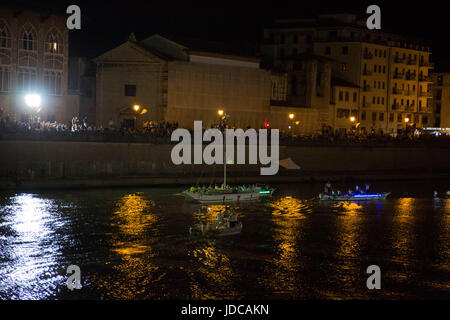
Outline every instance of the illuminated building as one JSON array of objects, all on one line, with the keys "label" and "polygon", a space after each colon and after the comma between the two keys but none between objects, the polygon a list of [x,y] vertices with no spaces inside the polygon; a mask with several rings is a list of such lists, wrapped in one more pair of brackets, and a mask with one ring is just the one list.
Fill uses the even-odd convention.
[{"label": "illuminated building", "polygon": [[[323,72],[316,68],[311,71],[318,81],[305,87],[312,97],[315,88],[321,85],[319,79],[331,81],[331,77],[348,83],[347,88],[357,88],[357,90],[336,87],[332,89],[338,92],[338,100],[335,93],[332,94],[328,118],[322,117],[321,122],[329,125],[336,130],[348,130],[350,124],[339,119],[347,119],[349,114],[356,113],[362,131],[392,133],[405,128],[404,118],[408,117],[412,120],[409,124],[418,127],[428,126],[431,116],[431,93],[429,89],[431,82],[429,71],[433,66],[429,59],[431,53],[428,47],[423,46],[420,39],[407,37],[376,30],[368,30],[364,20],[358,21],[353,14],[338,14],[336,15],[322,15],[314,19],[276,20],[274,26],[264,29],[264,41],[261,47],[262,54],[266,57],[265,64],[289,73],[290,80],[298,78],[295,69],[295,64],[301,63],[303,54],[311,54],[329,59],[327,63],[323,59],[321,65],[331,67],[331,76],[324,79]],[[287,96],[295,96],[297,90],[291,86]],[[316,108],[313,100],[312,102],[300,107]],[[286,68],[287,61],[290,61],[291,69]],[[355,98],[356,105],[351,104]]]},{"label": "illuminated building", "polygon": [[68,67],[68,31],[66,27],[66,17],[57,15],[27,11],[16,10],[8,8],[0,8],[0,107],[4,112],[17,120],[24,120],[29,111],[25,102],[25,95],[30,94],[37,94],[43,99],[39,113],[41,120],[48,121],[66,121],[79,111],[75,97],[69,95],[67,89]]}]

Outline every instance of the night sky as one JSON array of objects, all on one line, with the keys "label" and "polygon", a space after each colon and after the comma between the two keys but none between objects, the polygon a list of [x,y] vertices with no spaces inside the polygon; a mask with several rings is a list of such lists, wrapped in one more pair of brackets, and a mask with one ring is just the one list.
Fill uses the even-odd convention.
[{"label": "night sky", "polygon": [[421,36],[425,38],[432,47],[433,53],[432,60],[442,65],[446,70],[450,70],[450,56],[447,52],[447,44],[450,40],[448,21],[450,12],[450,2],[428,1],[420,3],[410,1],[301,1],[283,0],[266,2],[262,1],[235,0],[219,1],[161,1],[157,0],[141,1],[65,1],[20,1],[1,0],[2,2],[29,8],[50,10],[64,14],[68,5],[75,4],[80,6],[82,13],[82,30],[70,32],[71,55],[95,56],[126,41],[130,33],[135,31],[138,41],[155,33],[161,33],[199,38],[205,40],[226,42],[233,46],[254,47],[262,35],[263,26],[268,26],[275,18],[312,17],[320,13],[354,13],[362,17],[368,16],[365,12],[368,5],[375,4],[381,6],[382,18],[382,29],[387,29],[400,33]]}]

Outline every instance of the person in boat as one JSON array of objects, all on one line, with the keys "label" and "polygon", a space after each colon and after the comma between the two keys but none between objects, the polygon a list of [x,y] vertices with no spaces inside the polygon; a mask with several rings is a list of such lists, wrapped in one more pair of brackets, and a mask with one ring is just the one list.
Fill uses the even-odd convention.
[{"label": "person in boat", "polygon": [[438,198],[438,192],[436,191],[434,191],[434,198]]},{"label": "person in boat", "polygon": [[358,185],[356,185],[356,191],[354,191],[358,194],[362,194],[361,193],[360,189]]},{"label": "person in boat", "polygon": [[236,213],[234,212],[230,214],[229,221],[229,227],[232,228],[237,225],[238,221],[238,217]]},{"label": "person in boat", "polygon": [[325,185],[324,191],[326,195],[327,193],[327,195],[331,194],[331,189],[332,187],[330,182],[328,181]]},{"label": "person in boat", "polygon": [[370,188],[370,184],[365,184],[365,193],[368,194],[369,194]]}]

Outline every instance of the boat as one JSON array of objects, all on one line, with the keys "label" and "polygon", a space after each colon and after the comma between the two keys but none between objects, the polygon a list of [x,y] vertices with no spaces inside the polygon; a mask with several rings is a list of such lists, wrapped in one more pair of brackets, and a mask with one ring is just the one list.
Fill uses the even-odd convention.
[{"label": "boat", "polygon": [[200,222],[199,224],[193,227],[190,227],[189,232],[192,235],[196,235],[219,236],[217,237],[235,235],[241,233],[243,226],[242,222],[236,217],[235,221],[231,221],[230,217],[234,214],[232,213],[224,213],[218,218],[212,222],[208,223]]},{"label": "boat", "polygon": [[336,194],[332,195],[323,193],[319,194],[319,199],[321,200],[334,201],[356,201],[377,200],[382,200],[387,198],[390,194],[390,192],[381,192],[383,193],[363,194],[359,194],[355,193],[347,194],[336,195]]},{"label": "boat", "polygon": [[243,186],[233,187],[227,186],[227,187],[203,189],[199,188],[192,190],[186,190],[181,193],[183,195],[187,198],[195,202],[206,203],[224,203],[255,200],[272,195],[275,189],[265,186],[254,185],[247,187]]},{"label": "boat", "polygon": [[[189,189],[182,192],[181,193],[185,198],[188,201],[198,202],[203,204],[212,203],[230,203],[234,202],[258,200],[262,197],[267,197],[272,195],[275,189],[265,185],[239,186],[227,186],[227,161],[224,161],[224,174],[223,183],[220,188],[215,187],[201,188],[192,187]],[[221,126],[222,130],[226,127],[226,122],[228,115],[225,115]],[[224,147],[224,158],[226,158]]]}]

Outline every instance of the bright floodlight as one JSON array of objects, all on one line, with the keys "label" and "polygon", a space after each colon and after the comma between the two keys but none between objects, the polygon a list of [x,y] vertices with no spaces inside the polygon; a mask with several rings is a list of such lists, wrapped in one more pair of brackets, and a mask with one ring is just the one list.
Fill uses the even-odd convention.
[{"label": "bright floodlight", "polygon": [[25,101],[26,105],[33,108],[37,108],[40,107],[41,103],[41,96],[37,94],[27,94],[25,97]]}]

